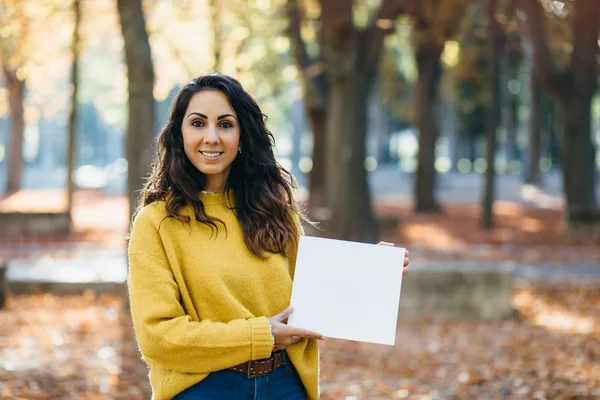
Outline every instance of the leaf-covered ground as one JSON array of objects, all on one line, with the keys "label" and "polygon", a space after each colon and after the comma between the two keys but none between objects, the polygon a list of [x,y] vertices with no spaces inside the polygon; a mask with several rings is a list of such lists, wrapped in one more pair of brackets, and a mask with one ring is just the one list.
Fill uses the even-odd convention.
[{"label": "leaf-covered ground", "polygon": [[[515,320],[499,322],[446,322],[423,319],[400,319],[395,347],[329,339],[322,344],[322,399],[600,399],[600,294],[596,289],[515,289],[513,300],[518,316]],[[80,296],[30,295],[12,296],[6,308],[0,311],[0,399],[149,399],[146,367],[140,358],[132,332],[130,319],[122,309],[122,299],[115,295],[97,296],[90,292]]]},{"label": "leaf-covered ground", "polygon": [[[519,288],[514,291],[513,300],[517,319],[503,322],[444,322],[425,319],[399,319],[396,346],[392,347],[329,339],[322,344],[322,399],[574,399],[600,399],[600,289],[570,289]],[[0,399],[149,399],[147,370],[140,358],[127,314],[122,311],[122,299],[115,295],[97,296],[90,292],[80,296],[26,295],[11,297],[6,308],[0,311]],[[411,251],[411,265],[416,268],[421,261],[446,260],[514,261],[539,265],[600,265],[600,241],[565,239],[561,209],[534,209],[517,203],[497,202],[495,208],[497,227],[486,232],[479,227],[480,208],[476,205],[448,205],[444,214],[413,214],[409,205],[378,202],[377,214],[400,219],[399,227],[386,232],[382,240],[398,243]],[[75,195],[74,233],[50,238],[0,238],[0,258],[6,259],[64,254],[81,246],[122,250],[126,231],[127,201],[122,197],[104,197],[92,191],[80,191]],[[0,211],[57,211],[65,208],[64,191],[24,191],[0,200]]]}]

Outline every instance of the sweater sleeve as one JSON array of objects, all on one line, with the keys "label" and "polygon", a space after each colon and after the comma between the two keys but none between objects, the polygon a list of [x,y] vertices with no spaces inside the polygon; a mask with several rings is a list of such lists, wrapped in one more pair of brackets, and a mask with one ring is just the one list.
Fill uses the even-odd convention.
[{"label": "sweater sleeve", "polygon": [[146,212],[142,211],[135,220],[131,234],[128,253],[129,263],[128,286],[132,319],[137,340],[143,356],[156,362],[171,370],[189,373],[207,373],[230,367],[246,361],[270,357],[273,347],[273,343],[268,318],[263,316],[249,319],[236,319],[226,323],[208,320],[194,321],[185,311],[181,304],[180,292],[169,264],[156,226]]}]

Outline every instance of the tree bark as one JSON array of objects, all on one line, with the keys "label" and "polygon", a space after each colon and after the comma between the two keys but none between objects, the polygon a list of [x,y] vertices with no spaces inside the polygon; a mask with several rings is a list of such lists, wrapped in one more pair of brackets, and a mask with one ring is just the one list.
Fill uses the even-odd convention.
[{"label": "tree bark", "polygon": [[541,155],[541,89],[538,62],[535,57],[532,42],[526,40],[523,44],[526,56],[527,73],[529,78],[529,87],[530,95],[529,99],[528,132],[529,143],[527,155],[527,162],[525,179],[525,183],[541,186],[541,175],[539,162]]},{"label": "tree bark", "polygon": [[309,213],[322,208],[326,207],[325,182],[325,176],[326,172],[325,161],[326,137],[325,133],[326,129],[327,113],[325,107],[312,107],[307,109],[307,114],[313,137],[313,145],[312,158],[313,166],[309,176],[309,192],[308,207]]},{"label": "tree bark", "polygon": [[288,25],[286,32],[290,41],[292,50],[297,68],[301,73],[306,117],[309,123],[313,137],[312,161],[313,165],[308,177],[309,195],[307,207],[309,215],[314,218],[321,219],[320,211],[327,207],[325,190],[326,174],[325,156],[326,152],[326,129],[328,98],[328,77],[324,67],[325,63],[322,59],[314,59],[308,55],[304,41],[301,36],[302,13],[300,9],[300,3],[296,0],[291,0],[287,3]]},{"label": "tree bark", "polygon": [[77,107],[78,103],[77,99],[78,93],[78,75],[79,57],[80,35],[81,5],[79,0],[74,0],[72,5],[74,14],[74,32],[72,46],[72,54],[73,60],[71,70],[72,96],[68,124],[67,168],[67,211],[72,220],[73,199],[75,190],[75,184],[73,180],[73,174],[75,165],[76,147]]},{"label": "tree bark", "polygon": [[503,118],[506,131],[506,161],[508,162],[519,159],[519,151],[517,143],[517,128],[518,124],[517,115],[517,105],[516,96],[511,94],[505,106]]},{"label": "tree bark", "polygon": [[377,241],[378,234],[377,224],[372,211],[366,171],[364,167],[368,93],[371,77],[363,75],[364,64],[359,64],[359,38],[352,19],[352,2],[347,0],[330,0],[322,3],[323,45],[324,57],[328,65],[329,87],[330,91],[327,124],[326,153],[327,183],[327,202],[331,210],[330,235],[340,239],[369,242]]},{"label": "tree bark", "polygon": [[560,102],[559,111],[564,122],[562,162],[563,182],[567,205],[567,216],[570,232],[576,234],[584,229],[587,223],[600,222],[595,193],[596,180],[595,163],[595,150],[590,133],[591,125],[590,111],[592,96],[573,90],[573,94],[564,101]]},{"label": "tree bark", "polygon": [[130,214],[130,218],[136,210],[139,191],[143,188],[143,184],[148,170],[154,135],[154,99],[153,95],[154,75],[150,46],[141,4],[141,0],[118,0],[118,9],[125,46],[125,56],[128,72],[128,117],[126,149],[128,164],[128,191]]},{"label": "tree bark", "polygon": [[23,104],[25,89],[25,80],[19,79],[16,72],[3,67],[8,93],[10,120],[9,142],[7,152],[7,161],[6,168],[7,178],[5,190],[6,193],[13,193],[21,189],[24,163],[23,156],[24,128],[25,128],[24,117],[24,108]]},{"label": "tree bark", "polygon": [[490,101],[486,123],[486,133],[487,137],[486,146],[486,150],[487,168],[485,174],[485,185],[484,187],[482,223],[483,228],[488,229],[494,227],[493,206],[495,195],[495,159],[497,144],[496,135],[500,110],[499,65],[499,60],[502,46],[499,28],[495,17],[497,0],[489,0],[488,5],[488,42],[489,62],[490,64],[488,81],[490,88]]},{"label": "tree bark", "polygon": [[502,108],[502,124],[506,134],[506,139],[504,148],[506,161],[508,162],[519,159],[519,150],[517,144],[517,129],[518,123],[517,112],[518,108],[517,103],[517,98],[518,94],[509,90],[508,82],[511,80],[518,80],[519,68],[519,61],[518,57],[515,53],[515,49],[510,44],[512,43],[503,35],[504,45],[502,68],[504,71],[500,74],[505,77],[501,91],[503,95],[501,110]]},{"label": "tree bark", "polygon": [[415,119],[419,134],[419,143],[418,162],[414,187],[415,201],[415,211],[419,212],[434,211],[440,211],[441,207],[435,196],[435,184],[436,174],[434,166],[435,158],[435,146],[438,135],[434,105],[437,83],[440,73],[439,61],[443,48],[438,46],[417,49],[416,54],[418,77],[415,87]]},{"label": "tree bark", "polygon": [[542,113],[543,117],[542,122],[542,131],[546,139],[545,143],[542,144],[542,155],[546,154],[548,156],[550,163],[549,167],[552,169],[560,164],[559,162],[560,158],[560,154],[559,150],[560,146],[556,131],[556,112],[555,99],[546,92],[542,95]]},{"label": "tree bark", "polygon": [[551,58],[544,34],[544,12],[537,0],[521,0],[520,5],[527,15],[527,21],[524,25],[525,36],[532,44],[532,51],[539,67],[539,79],[548,91],[557,101],[559,117],[561,121],[563,130],[561,137],[563,145],[562,157],[563,183],[566,201],[567,233],[574,236],[600,237],[599,220],[595,189],[596,185],[594,160],[595,152],[591,138],[591,100],[597,87],[598,64],[596,58],[598,47],[597,41],[600,24],[600,8],[592,1],[578,1],[574,3],[575,12],[573,50],[570,64],[565,70],[558,70]]},{"label": "tree bark", "polygon": [[365,83],[357,78],[356,74],[351,72],[343,73],[331,73],[331,91],[328,124],[327,147],[328,151],[327,156],[328,186],[327,199],[332,213],[329,228],[334,237],[341,239],[366,242],[375,242],[378,237],[378,228],[371,206],[371,200],[370,191],[367,180],[367,173],[364,166],[367,117],[367,90]]},{"label": "tree bark", "polygon": [[6,276],[7,264],[1,260],[0,261],[0,309],[1,309],[5,306],[7,297],[8,297],[8,285]]},{"label": "tree bark", "polygon": [[[371,198],[364,165],[366,148],[367,110],[367,100],[381,55],[384,36],[393,30],[393,24],[382,24],[386,19],[393,20],[401,11],[401,1],[384,0],[368,28],[358,32],[354,26],[351,0],[321,0],[321,33],[320,37],[321,51],[319,62],[311,61],[300,35],[300,13],[297,1],[289,1],[288,8],[290,23],[288,33],[292,40],[295,59],[304,72],[306,97],[311,103],[313,99],[321,100],[320,105],[325,104],[324,113],[314,114],[311,123],[314,129],[319,126],[321,118],[325,121],[325,171],[323,175],[327,184],[325,191],[326,204],[331,212],[328,235],[341,239],[369,242],[377,241],[378,234],[377,224],[371,206]],[[327,85],[319,84],[317,79],[306,79],[307,76],[326,78]],[[318,134],[315,138],[315,146],[319,146]],[[307,110],[313,109],[313,104],[307,104]],[[314,161],[319,162],[319,153]],[[312,175],[319,173],[314,168]],[[327,74],[319,72],[324,68]]]}]

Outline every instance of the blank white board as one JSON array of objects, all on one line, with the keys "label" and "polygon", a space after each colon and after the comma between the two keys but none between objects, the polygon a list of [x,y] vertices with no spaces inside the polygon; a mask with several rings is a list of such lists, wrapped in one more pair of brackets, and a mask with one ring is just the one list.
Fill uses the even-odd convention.
[{"label": "blank white board", "polygon": [[391,345],[395,343],[396,329],[402,279],[402,274],[405,252],[404,248],[368,244],[305,236],[300,239],[290,304],[295,308],[288,320],[288,325],[315,331],[327,337]]}]

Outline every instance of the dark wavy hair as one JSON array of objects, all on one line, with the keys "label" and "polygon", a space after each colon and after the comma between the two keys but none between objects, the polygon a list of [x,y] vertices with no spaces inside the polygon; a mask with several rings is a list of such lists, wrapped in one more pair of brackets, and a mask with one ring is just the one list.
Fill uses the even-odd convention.
[{"label": "dark wavy hair", "polygon": [[233,210],[242,226],[245,244],[252,253],[261,258],[266,258],[265,253],[280,253],[287,256],[286,248],[291,243],[297,243],[299,232],[298,217],[304,219],[294,200],[292,190],[297,187],[292,175],[276,162],[273,150],[274,138],[265,125],[266,117],[254,99],[247,93],[236,79],[219,73],[208,73],[194,79],[179,91],[171,106],[169,118],[158,137],[158,153],[148,180],[143,190],[138,210],[157,200],[164,200],[167,216],[189,224],[191,218],[180,211],[191,204],[196,220],[209,226],[218,232],[217,221],[224,225],[222,221],[207,214],[199,193],[206,189],[207,177],[190,162],[184,151],[181,127],[185,112],[193,95],[204,90],[218,90],[224,94],[235,111],[240,125],[240,145],[243,151],[234,159],[224,192],[234,196]]}]

